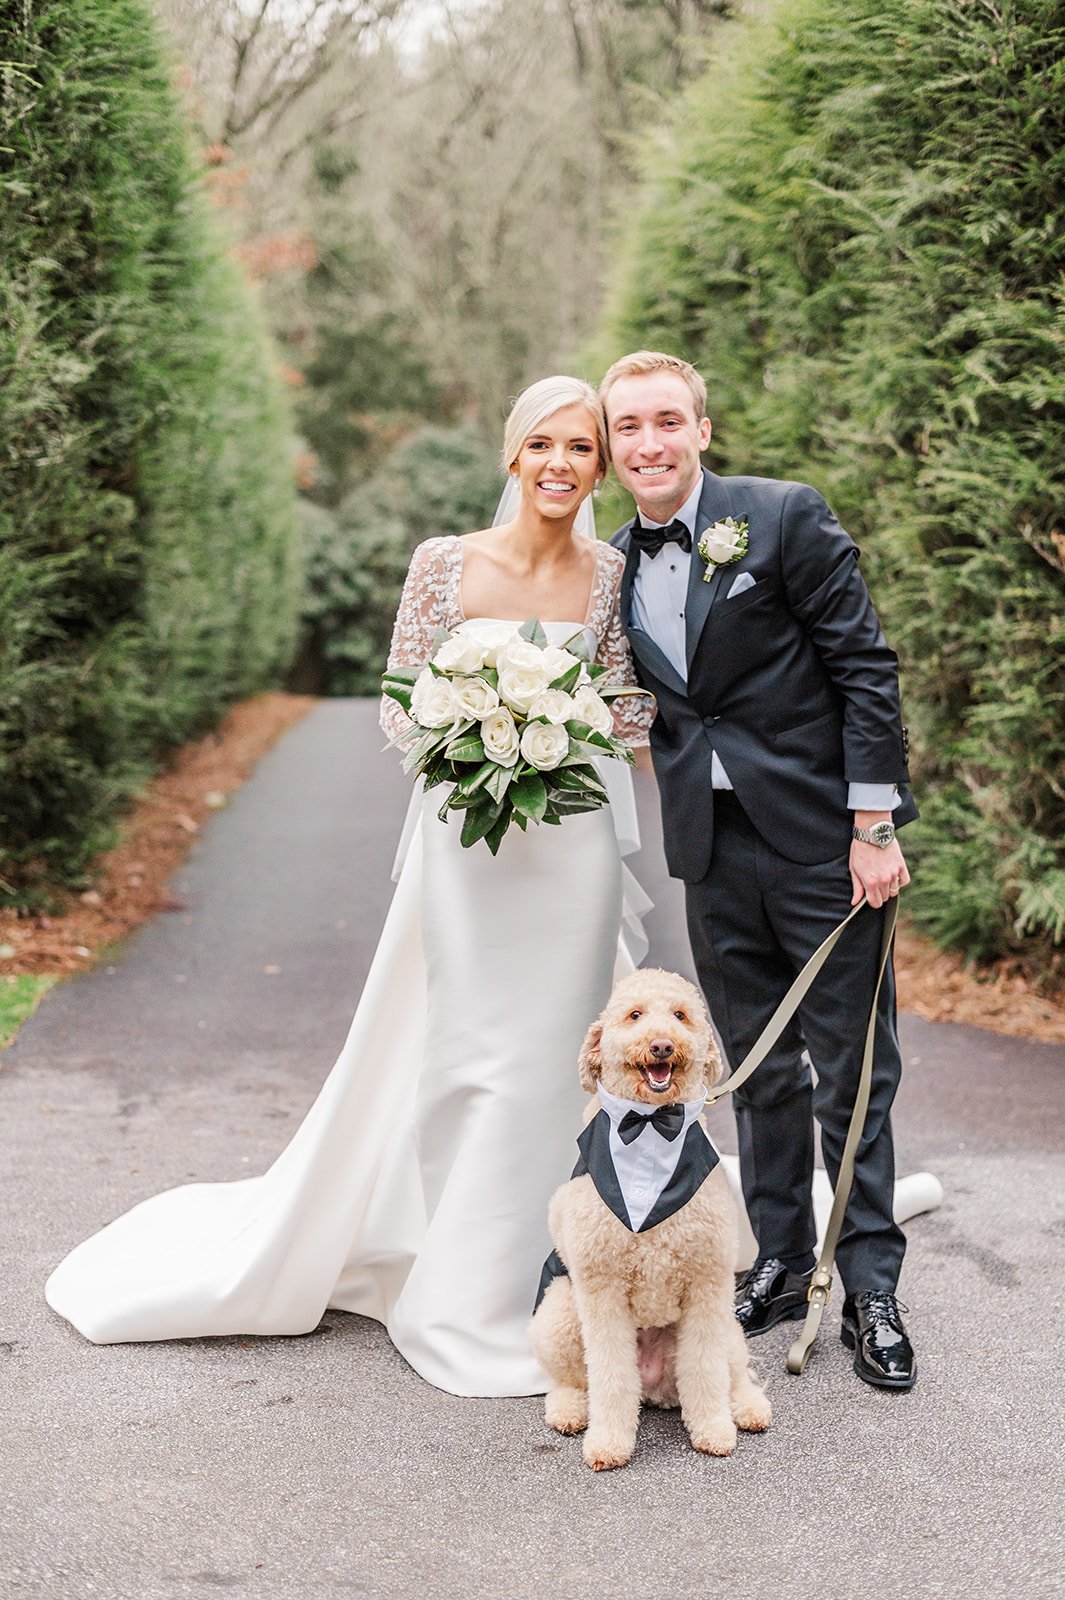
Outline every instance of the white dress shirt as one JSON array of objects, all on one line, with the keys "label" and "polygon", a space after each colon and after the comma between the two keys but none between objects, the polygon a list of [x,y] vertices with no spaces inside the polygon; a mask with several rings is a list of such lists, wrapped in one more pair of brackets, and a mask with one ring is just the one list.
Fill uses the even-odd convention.
[{"label": "white dress shirt", "polygon": [[[692,551],[689,559],[677,544],[667,544],[654,558],[642,551],[634,577],[632,600],[634,621],[660,648],[686,685],[687,677],[685,611],[691,560],[700,560],[696,548],[695,530],[704,480],[700,472],[692,491],[670,522],[676,520],[684,524],[692,538]],[[848,791],[848,805],[851,810],[892,811],[900,801],[897,789],[892,784],[850,783]],[[719,790],[731,790],[733,786],[717,754],[712,751],[711,786]],[[664,528],[669,523],[656,523],[641,512],[638,520],[646,528]]]},{"label": "white dress shirt", "polygon": [[679,1162],[688,1127],[701,1115],[705,1105],[706,1091],[702,1090],[700,1099],[684,1103],[685,1122],[682,1129],[673,1140],[668,1140],[649,1123],[629,1144],[622,1141],[617,1127],[629,1110],[646,1117],[657,1108],[652,1105],[622,1099],[611,1094],[600,1084],[597,1089],[600,1103],[610,1122],[610,1152],[633,1232],[638,1231],[672,1178]]}]

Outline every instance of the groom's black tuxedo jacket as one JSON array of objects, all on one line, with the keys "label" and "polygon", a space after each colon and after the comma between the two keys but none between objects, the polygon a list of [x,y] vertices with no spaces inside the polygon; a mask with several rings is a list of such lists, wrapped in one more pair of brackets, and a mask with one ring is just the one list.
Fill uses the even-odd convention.
[{"label": "groom's black tuxedo jacket", "polygon": [[[651,731],[651,751],[661,796],[666,856],[670,874],[695,883],[709,870],[713,830],[712,753],[716,750],[739,799],[755,826],[785,858],[813,865],[848,853],[853,819],[847,803],[849,782],[898,784],[902,797],[893,817],[897,826],[917,816],[910,794],[898,689],[897,658],[886,642],[858,565],[858,549],[817,492],[803,484],[751,477],[722,478],[704,470],[685,609],[688,680],[686,685],[649,635],[633,623],[632,589],[640,552],[630,542],[631,521],[611,541],[627,553],[621,592],[621,615],[641,682],[657,698],[658,714]],[[749,549],[740,560],[717,568],[709,582],[695,545],[706,527],[729,516],[749,522]],[[749,573],[755,585],[727,598],[741,573]]]}]

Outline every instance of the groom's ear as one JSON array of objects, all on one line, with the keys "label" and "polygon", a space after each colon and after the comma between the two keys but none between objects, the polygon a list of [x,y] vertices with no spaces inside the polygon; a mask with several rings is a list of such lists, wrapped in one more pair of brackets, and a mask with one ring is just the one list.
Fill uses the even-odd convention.
[{"label": "groom's ear", "polygon": [[578,1059],[579,1075],[581,1087],[589,1094],[594,1093],[602,1071],[601,1045],[603,1026],[601,1020],[596,1020],[587,1031]]}]

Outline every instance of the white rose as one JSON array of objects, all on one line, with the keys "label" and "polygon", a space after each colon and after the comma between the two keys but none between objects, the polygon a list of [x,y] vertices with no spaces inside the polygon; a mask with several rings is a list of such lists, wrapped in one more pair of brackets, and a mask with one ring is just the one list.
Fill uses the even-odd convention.
[{"label": "white rose", "polygon": [[501,650],[511,641],[520,635],[512,623],[486,623],[478,622],[476,626],[476,636],[484,652],[484,665],[493,668],[498,667],[498,657]]},{"label": "white rose", "polygon": [[515,711],[527,713],[534,700],[547,688],[548,678],[542,664],[538,662],[534,665],[525,666],[509,665],[500,667],[498,687],[500,698]]},{"label": "white rose", "polygon": [[545,717],[549,723],[561,725],[576,714],[574,699],[568,694],[558,689],[546,689],[536,697],[530,706],[528,714],[530,718]]},{"label": "white rose", "polygon": [[720,522],[712,525],[704,534],[699,542],[699,551],[707,561],[716,565],[730,562],[740,553],[743,547],[744,530]]},{"label": "white rose", "polygon": [[510,640],[498,651],[496,664],[500,673],[510,668],[534,669],[543,670],[545,652],[538,646],[533,644],[515,632]]},{"label": "white rose", "polygon": [[562,677],[567,672],[577,665],[580,658],[565,649],[555,646],[548,646],[543,652],[544,666],[548,673],[548,681],[552,682]]},{"label": "white rose", "polygon": [[443,672],[469,674],[479,671],[485,663],[485,649],[483,643],[471,634],[458,632],[442,642],[433,658],[434,664]]},{"label": "white rose", "polygon": [[411,715],[418,724],[426,728],[438,728],[445,727],[456,719],[456,697],[450,680],[434,674],[426,667],[414,683],[411,696]]},{"label": "white rose", "polygon": [[520,748],[522,756],[535,768],[541,771],[549,771],[557,768],[569,753],[569,738],[565,728],[554,724],[529,723],[521,735]]},{"label": "white rose", "polygon": [[597,732],[608,734],[613,733],[613,719],[610,709],[593,687],[588,686],[578,690],[574,698],[575,715]]},{"label": "white rose", "polygon": [[451,680],[459,714],[464,718],[471,718],[481,720],[499,708],[499,696],[495,689],[481,678],[470,676],[460,676]]},{"label": "white rose", "polygon": [[513,717],[507,707],[502,707],[488,715],[481,724],[480,733],[486,757],[501,766],[510,767],[517,762],[519,751],[519,738]]}]

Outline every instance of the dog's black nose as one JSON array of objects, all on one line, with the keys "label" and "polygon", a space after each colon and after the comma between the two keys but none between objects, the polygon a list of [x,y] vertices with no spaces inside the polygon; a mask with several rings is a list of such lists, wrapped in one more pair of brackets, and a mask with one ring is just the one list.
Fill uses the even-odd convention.
[{"label": "dog's black nose", "polygon": [[673,1042],[665,1038],[652,1040],[649,1046],[649,1052],[654,1059],[660,1061],[667,1060],[674,1052],[675,1047]]}]

